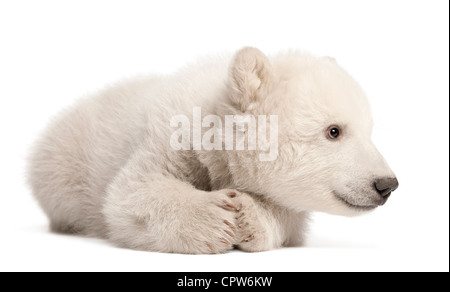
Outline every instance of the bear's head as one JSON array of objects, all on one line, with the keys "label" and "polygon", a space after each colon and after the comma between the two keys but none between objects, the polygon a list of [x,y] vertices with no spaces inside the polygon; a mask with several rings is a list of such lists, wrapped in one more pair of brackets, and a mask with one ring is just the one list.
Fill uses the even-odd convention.
[{"label": "bear's head", "polygon": [[261,52],[254,48],[245,48],[236,53],[230,65],[227,96],[228,102],[221,108],[222,114],[249,115],[268,115],[267,124],[271,115],[276,115],[278,124],[278,146],[276,158],[270,161],[260,161],[259,156],[263,151],[223,151],[233,186],[241,190],[263,195],[280,205],[299,211],[321,211],[334,214],[351,216],[373,209],[385,203],[390,195],[398,186],[397,179],[382,156],[371,142],[372,121],[369,104],[363,91],[353,78],[338,65],[332,58],[326,57],[320,58],[297,52],[282,54],[269,59]]}]

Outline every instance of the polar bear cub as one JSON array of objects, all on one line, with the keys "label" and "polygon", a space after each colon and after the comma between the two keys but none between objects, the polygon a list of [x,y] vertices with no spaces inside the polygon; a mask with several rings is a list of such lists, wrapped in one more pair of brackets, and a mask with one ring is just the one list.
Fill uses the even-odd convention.
[{"label": "polar bear cub", "polygon": [[33,193],[50,220],[51,230],[106,238],[119,246],[142,250],[188,254],[221,253],[236,248],[248,251],[262,251],[287,246],[298,246],[303,240],[309,211],[318,211],[348,216],[364,213],[384,204],[398,185],[396,177],[370,140],[372,121],[368,102],[361,88],[333,59],[295,52],[268,57],[256,48],[244,48],[230,57],[209,61],[189,67],[171,76],[141,78],[125,81],[84,99],[60,115],[39,139],[30,157],[28,177]]}]

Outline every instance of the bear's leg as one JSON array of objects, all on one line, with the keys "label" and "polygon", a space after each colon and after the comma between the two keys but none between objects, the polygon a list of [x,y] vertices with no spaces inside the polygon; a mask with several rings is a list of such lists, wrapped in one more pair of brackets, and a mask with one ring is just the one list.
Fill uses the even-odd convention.
[{"label": "bear's leg", "polygon": [[139,175],[135,173],[126,174],[122,173],[111,185],[108,189],[103,212],[107,226],[108,238],[118,245],[130,248],[152,251],[195,254],[206,253],[221,253],[233,248],[238,237],[236,224],[237,208],[237,200],[242,194],[233,190],[223,190],[208,192],[196,189],[189,184],[169,176],[160,174],[148,175]]}]

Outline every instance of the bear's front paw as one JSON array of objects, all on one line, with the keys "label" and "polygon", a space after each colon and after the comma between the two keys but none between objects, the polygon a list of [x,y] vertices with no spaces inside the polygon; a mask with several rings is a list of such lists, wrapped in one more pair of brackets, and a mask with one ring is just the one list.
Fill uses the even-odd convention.
[{"label": "bear's front paw", "polygon": [[239,240],[239,236],[237,222],[235,218],[239,211],[240,202],[238,200],[243,194],[235,190],[227,189],[216,191],[211,193],[206,196],[206,202],[198,207],[200,208],[195,217],[198,221],[192,226],[197,230],[192,233],[199,232],[195,236],[203,242],[197,253],[222,253],[234,248]]},{"label": "bear's front paw", "polygon": [[235,218],[236,220],[238,240],[237,247],[242,250],[252,252],[265,251],[273,248],[269,227],[269,223],[264,214],[265,210],[248,194],[242,194],[238,199],[240,202],[238,206],[238,212]]}]

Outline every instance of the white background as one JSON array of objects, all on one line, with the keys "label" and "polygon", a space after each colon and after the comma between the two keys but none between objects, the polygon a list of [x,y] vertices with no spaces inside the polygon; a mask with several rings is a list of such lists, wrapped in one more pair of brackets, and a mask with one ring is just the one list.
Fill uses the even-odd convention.
[{"label": "white background", "polygon": [[[449,271],[449,260],[449,6],[448,1],[279,1],[27,1],[0,1],[0,148],[0,271],[429,271]],[[386,205],[372,213],[358,218],[345,218],[322,214],[315,214],[307,246],[252,254],[237,251],[222,255],[196,256],[150,253],[119,249],[104,241],[49,233],[47,220],[33,199],[24,181],[25,157],[30,146],[52,116],[80,96],[97,90],[118,79],[140,73],[170,73],[201,56],[233,51],[245,45],[256,46],[268,54],[291,48],[299,48],[320,55],[331,55],[359,81],[369,96],[373,109],[375,124],[373,139],[398,176],[401,185]]]}]

